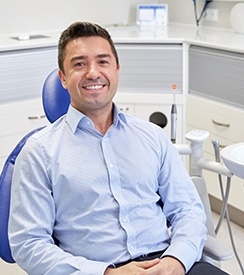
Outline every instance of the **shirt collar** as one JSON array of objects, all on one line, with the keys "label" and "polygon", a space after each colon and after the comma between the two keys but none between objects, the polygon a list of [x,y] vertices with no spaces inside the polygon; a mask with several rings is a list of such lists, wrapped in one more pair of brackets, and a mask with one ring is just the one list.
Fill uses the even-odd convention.
[{"label": "shirt collar", "polygon": [[[87,116],[70,105],[66,116],[66,121],[69,125],[73,133],[75,133],[78,127],[82,126],[83,123],[85,123],[90,120]],[[128,123],[127,122],[125,114],[121,112],[118,106],[114,103],[113,102],[114,119],[113,124],[116,128],[118,126],[120,122]]]}]

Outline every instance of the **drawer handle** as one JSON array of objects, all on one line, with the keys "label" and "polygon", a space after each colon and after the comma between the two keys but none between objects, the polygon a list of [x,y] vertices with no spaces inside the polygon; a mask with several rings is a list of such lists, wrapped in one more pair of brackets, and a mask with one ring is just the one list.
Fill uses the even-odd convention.
[{"label": "drawer handle", "polygon": [[128,112],[129,111],[129,107],[121,107],[120,110],[124,112]]},{"label": "drawer handle", "polygon": [[28,116],[29,121],[30,120],[34,120],[41,119],[47,117],[45,115],[42,115],[38,116]]},{"label": "drawer handle", "polygon": [[230,127],[230,124],[221,123],[216,121],[213,119],[212,118],[212,122],[216,125],[224,127],[228,127],[226,128]]},{"label": "drawer handle", "polygon": [[219,148],[223,149],[224,148],[228,145],[223,145],[219,144]]}]

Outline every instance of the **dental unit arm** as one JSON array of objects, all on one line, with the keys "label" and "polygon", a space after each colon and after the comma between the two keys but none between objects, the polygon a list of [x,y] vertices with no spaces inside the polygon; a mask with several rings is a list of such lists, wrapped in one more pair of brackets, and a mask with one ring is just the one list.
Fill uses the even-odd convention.
[{"label": "dental unit arm", "polygon": [[[218,141],[212,141],[215,155],[215,161],[206,159],[203,156],[203,146],[205,141],[209,136],[209,132],[202,130],[193,130],[185,135],[185,138],[190,144],[174,144],[175,147],[180,155],[189,155],[189,173],[194,182],[200,196],[203,202],[208,219],[211,219],[207,221],[208,235],[207,241],[203,251],[203,258],[209,257],[217,261],[223,261],[232,258],[234,253],[243,275],[244,273],[243,267],[236,250],[231,230],[228,210],[227,206],[230,188],[231,178],[233,175],[225,165],[220,162],[219,147]],[[215,230],[213,224],[211,211],[206,184],[202,175],[202,169],[218,174],[219,178],[226,175],[227,179],[226,191],[223,192],[222,187],[222,183],[220,180],[220,184],[223,202],[219,220]],[[226,217],[231,242],[233,250],[217,240],[216,236],[224,218]]]},{"label": "dental unit arm", "polygon": [[185,135],[186,140],[187,140],[191,143],[189,144],[175,144],[176,149],[178,150],[179,154],[184,155],[189,155],[189,172],[190,176],[197,176],[202,177],[202,171],[203,169],[219,174],[229,177],[233,176],[231,172],[225,167],[225,165],[219,162],[214,161],[203,158],[203,147],[205,140],[209,137],[209,133],[207,131],[201,130],[193,130]]}]

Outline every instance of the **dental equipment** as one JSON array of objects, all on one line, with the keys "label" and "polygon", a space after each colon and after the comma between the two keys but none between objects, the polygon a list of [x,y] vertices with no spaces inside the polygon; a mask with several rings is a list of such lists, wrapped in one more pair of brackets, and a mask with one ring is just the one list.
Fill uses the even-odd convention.
[{"label": "dental equipment", "polygon": [[175,91],[177,87],[176,84],[174,84],[172,85],[173,95],[173,103],[171,109],[171,141],[174,145],[176,142],[176,137],[177,121],[177,111],[175,95]]},{"label": "dental equipment", "polygon": [[[215,231],[216,235],[217,235],[221,225],[224,218],[225,217],[226,218],[227,226],[229,233],[231,244],[237,261],[240,267],[242,274],[244,274],[244,269],[236,249],[231,226],[230,222],[230,218],[228,208],[228,203],[227,205],[230,190],[231,178],[232,177],[227,177],[226,190],[224,193],[222,178],[221,174],[218,174],[219,183],[220,187],[221,194],[223,201],[220,217],[217,225]],[[214,149],[216,162],[220,162],[220,150],[219,152],[220,145],[218,140],[213,140],[212,142]]]},{"label": "dental equipment", "polygon": [[[215,161],[210,160],[203,158],[203,145],[205,141],[209,136],[209,132],[202,130],[193,130],[185,135],[186,140],[190,142],[190,144],[174,144],[180,155],[189,155],[189,172],[190,176],[197,176],[202,177],[202,169],[207,170],[218,174],[221,192],[222,197],[223,201],[220,216],[217,225],[215,229],[215,234],[217,235],[223,220],[226,216],[227,225],[232,247],[236,258],[241,270],[241,273],[244,275],[244,270],[236,249],[234,242],[232,231],[230,223],[230,219],[228,209],[228,201],[230,190],[231,178],[233,175],[226,167],[224,164],[220,163],[219,144],[218,140],[212,142],[214,148],[215,156]],[[223,190],[222,175],[227,177],[226,191]]]}]

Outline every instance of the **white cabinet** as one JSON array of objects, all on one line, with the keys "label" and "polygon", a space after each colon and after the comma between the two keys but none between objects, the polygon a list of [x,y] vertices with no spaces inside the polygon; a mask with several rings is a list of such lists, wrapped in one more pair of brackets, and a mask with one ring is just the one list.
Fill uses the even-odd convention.
[{"label": "white cabinet", "polygon": [[212,99],[218,102],[222,102],[232,106],[236,106],[238,108],[244,108],[244,54],[236,52],[216,49],[198,46],[190,46],[189,53],[189,93]]},{"label": "white cabinet", "polygon": [[33,129],[43,126],[47,125],[49,123],[45,117],[40,98],[30,100],[15,102],[16,103],[0,104],[0,130],[1,128],[0,137],[0,172],[6,159],[9,154],[14,148],[23,136]]},{"label": "white cabinet", "polygon": [[[177,108],[178,117],[177,124],[177,134],[176,138],[177,142],[182,143],[184,135],[184,124],[185,120],[184,105],[183,76],[183,49],[182,44],[177,43],[173,44],[130,42],[132,43],[116,43],[121,66],[119,87],[118,92],[115,98],[115,102],[125,111],[142,119],[153,122],[163,127],[169,138],[170,136],[170,127],[171,123],[170,118],[171,106],[175,97]],[[171,88],[174,84],[176,89]]]},{"label": "white cabinet", "polygon": [[[171,125],[170,117],[172,101],[172,95],[168,94],[163,95],[159,94],[143,94],[143,96],[133,93],[118,93],[115,97],[115,101],[119,106],[121,110],[127,113],[135,116],[142,119],[153,122],[160,126],[164,123],[163,128],[167,136],[170,137],[170,133]],[[185,103],[183,95],[176,95],[177,113],[177,124],[176,139],[178,143],[183,143],[185,127],[184,123],[185,119],[185,115],[183,107]]]},{"label": "white cabinet", "polygon": [[[215,160],[214,151],[212,144],[212,140],[218,140],[221,148],[231,144],[244,141],[244,133],[243,129],[244,121],[244,110],[239,109],[227,104],[221,103],[198,96],[188,95],[186,102],[186,111],[187,131],[200,128],[209,132],[210,136],[204,144],[204,157],[208,159]],[[232,179],[231,190],[229,200],[229,204],[238,209],[244,212],[244,189],[243,180],[235,176]],[[203,170],[203,174],[206,180],[209,194],[222,201],[217,174]]]},{"label": "white cabinet", "polygon": [[[219,140],[221,148],[231,144],[244,141],[244,133],[243,129],[244,121],[244,54],[231,51],[221,50],[198,46],[191,46],[189,50],[189,92],[186,103],[186,117],[187,131],[191,130],[194,128],[199,128],[210,132],[210,136],[205,145],[205,157],[215,160],[214,151],[211,141],[215,139]],[[231,195],[230,193],[229,204],[238,209],[244,212],[244,191],[243,180],[234,176],[232,180]],[[215,173],[204,172],[210,195],[220,200],[222,199],[218,182],[218,177]]]},{"label": "white cabinet", "polygon": [[14,147],[23,136],[34,128],[47,124],[47,120],[45,119],[41,101],[42,86],[45,79],[50,72],[57,67],[57,47],[44,47],[38,48],[7,51],[0,51],[0,81],[1,85],[0,94],[1,99],[0,104],[0,172],[1,170],[6,158],[13,149]]},{"label": "white cabinet", "polygon": [[1,85],[0,96],[1,100],[0,104],[11,102],[14,102],[27,99],[41,97],[41,91],[44,80],[49,73],[57,67],[57,47],[41,47],[43,48],[25,49],[20,50],[4,51],[0,52],[0,81]]}]

